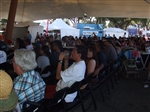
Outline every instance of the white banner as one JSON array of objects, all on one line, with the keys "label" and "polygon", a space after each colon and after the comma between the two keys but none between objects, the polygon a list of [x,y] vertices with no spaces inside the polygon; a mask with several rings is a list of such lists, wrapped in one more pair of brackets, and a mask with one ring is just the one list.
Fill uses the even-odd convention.
[{"label": "white banner", "polygon": [[98,35],[98,31],[83,31],[83,35],[92,35],[94,33],[96,35]]}]

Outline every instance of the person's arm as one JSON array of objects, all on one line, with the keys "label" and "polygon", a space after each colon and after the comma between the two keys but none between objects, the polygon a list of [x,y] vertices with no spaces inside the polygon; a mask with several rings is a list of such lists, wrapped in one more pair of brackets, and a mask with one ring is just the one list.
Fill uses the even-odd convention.
[{"label": "person's arm", "polygon": [[102,68],[104,67],[104,64],[102,63],[100,64],[99,64],[98,68],[95,70],[94,75],[95,76],[97,76]]},{"label": "person's arm", "polygon": [[65,56],[65,53],[60,53],[59,58],[58,64],[57,64],[56,77],[57,80],[61,79],[61,75],[60,74],[62,66],[62,62]]},{"label": "person's arm", "polygon": [[68,68],[68,59],[65,59],[64,62],[64,70]]},{"label": "person's arm", "polygon": [[58,64],[57,64],[56,77],[57,80],[61,79],[61,75],[60,74],[62,66],[62,62],[59,62],[62,60],[59,60]]},{"label": "person's arm", "polygon": [[64,70],[68,68],[69,60],[69,51],[63,51],[65,52],[64,65]]},{"label": "person's arm", "polygon": [[96,64],[95,60],[92,59],[88,61],[87,66],[87,71],[86,75],[87,75],[94,72],[96,65]]}]

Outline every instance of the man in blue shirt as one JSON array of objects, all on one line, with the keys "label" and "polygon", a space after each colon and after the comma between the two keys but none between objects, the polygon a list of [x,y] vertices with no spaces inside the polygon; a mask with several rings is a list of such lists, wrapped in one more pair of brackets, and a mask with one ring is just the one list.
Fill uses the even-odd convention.
[{"label": "man in blue shirt", "polygon": [[28,30],[27,32],[27,36],[25,37],[31,41],[32,37],[32,36]]}]

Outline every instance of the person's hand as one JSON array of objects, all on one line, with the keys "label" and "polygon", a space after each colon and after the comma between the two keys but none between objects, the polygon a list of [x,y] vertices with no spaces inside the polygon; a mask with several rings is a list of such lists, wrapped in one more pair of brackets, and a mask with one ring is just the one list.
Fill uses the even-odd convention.
[{"label": "person's hand", "polygon": [[93,75],[93,76],[97,76],[99,74],[99,70],[97,69],[96,69]]},{"label": "person's hand", "polygon": [[65,53],[63,52],[61,52],[59,56],[59,60],[63,60],[65,57]]}]

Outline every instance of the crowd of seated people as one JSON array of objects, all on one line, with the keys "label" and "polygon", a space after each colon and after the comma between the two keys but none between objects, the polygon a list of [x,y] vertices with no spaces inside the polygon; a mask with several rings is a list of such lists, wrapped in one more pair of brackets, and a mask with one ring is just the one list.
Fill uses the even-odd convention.
[{"label": "crowd of seated people", "polygon": [[[29,39],[25,39],[17,38],[15,46],[12,48],[7,48],[7,42],[5,45],[4,41],[0,40],[1,43],[0,50],[6,53],[8,59],[13,61],[10,64],[17,75],[13,80],[14,82],[14,89],[18,96],[20,106],[22,109],[22,105],[25,100],[29,100],[37,102],[46,96],[45,93],[46,92],[48,98],[52,95],[57,91],[65,87],[69,87],[76,81],[80,81],[89,74],[92,73],[97,76],[102,68],[111,62],[117,60],[121,53],[121,49],[125,47],[133,47],[139,50],[145,50],[145,46],[149,44],[144,38],[140,38],[134,37],[130,38],[120,37],[119,39],[115,38],[109,38],[103,37],[101,41],[97,36],[85,38],[87,37],[79,37],[66,36],[59,40],[55,39],[52,35],[46,37],[42,37],[41,38],[39,34],[36,38],[33,44]],[[66,58],[66,54],[63,48],[63,47],[67,46],[72,46],[75,48],[70,51],[69,49],[69,57]],[[68,102],[72,102],[77,93],[73,93],[72,95],[69,95],[64,99]],[[45,67],[51,66],[51,70],[45,74],[41,74]],[[36,67],[41,68],[41,71],[36,71]],[[83,89],[87,86],[85,85],[81,88]],[[44,77],[45,78],[50,79],[45,81]],[[49,85],[55,85],[53,86],[45,87]],[[32,85],[27,84],[29,81]],[[3,63],[5,62],[1,62],[1,64]],[[0,68],[4,70],[6,69]],[[49,95],[49,91],[50,93],[51,95]]]}]

